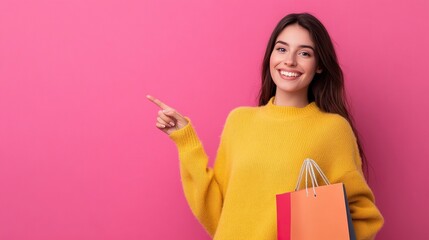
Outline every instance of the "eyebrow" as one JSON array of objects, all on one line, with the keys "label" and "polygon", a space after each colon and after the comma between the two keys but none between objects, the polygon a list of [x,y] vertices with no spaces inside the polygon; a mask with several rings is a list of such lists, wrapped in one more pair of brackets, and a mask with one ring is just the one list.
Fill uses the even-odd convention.
[{"label": "eyebrow", "polygon": [[[309,45],[300,45],[297,47],[304,48],[309,48],[313,50],[314,51],[315,51],[313,47]],[[289,46],[289,44],[285,42],[279,40],[275,42],[275,46],[277,43],[280,43],[284,45]]]}]

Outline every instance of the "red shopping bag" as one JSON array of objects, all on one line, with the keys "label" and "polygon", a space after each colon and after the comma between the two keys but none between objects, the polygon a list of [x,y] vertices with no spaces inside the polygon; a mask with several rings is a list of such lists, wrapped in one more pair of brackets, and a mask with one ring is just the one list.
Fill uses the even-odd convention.
[{"label": "red shopping bag", "polygon": [[[350,214],[344,183],[330,184],[328,180],[314,160],[310,159],[306,159],[303,163],[295,191],[276,195],[277,211],[277,226],[278,240],[355,240],[356,238]],[[327,185],[319,186],[316,180],[314,169],[316,169]],[[305,169],[305,189],[298,190]],[[312,187],[308,189],[308,176],[310,176]]]}]

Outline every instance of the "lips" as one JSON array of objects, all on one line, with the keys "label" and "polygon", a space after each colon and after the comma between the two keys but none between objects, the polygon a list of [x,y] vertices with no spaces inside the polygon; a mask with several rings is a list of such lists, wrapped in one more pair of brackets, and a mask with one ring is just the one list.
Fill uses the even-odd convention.
[{"label": "lips", "polygon": [[278,70],[279,73],[282,78],[288,80],[294,80],[298,78],[302,75],[302,73],[297,71],[290,71],[282,69]]}]

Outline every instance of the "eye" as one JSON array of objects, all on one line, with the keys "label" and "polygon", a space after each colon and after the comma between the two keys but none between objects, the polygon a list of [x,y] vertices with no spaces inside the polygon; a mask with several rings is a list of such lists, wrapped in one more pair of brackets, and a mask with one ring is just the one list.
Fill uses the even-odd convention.
[{"label": "eye", "polygon": [[286,49],[281,47],[278,47],[276,50],[282,53],[286,52]]},{"label": "eye", "polygon": [[310,53],[306,52],[300,52],[299,54],[302,56],[306,57],[310,57],[311,56]]}]

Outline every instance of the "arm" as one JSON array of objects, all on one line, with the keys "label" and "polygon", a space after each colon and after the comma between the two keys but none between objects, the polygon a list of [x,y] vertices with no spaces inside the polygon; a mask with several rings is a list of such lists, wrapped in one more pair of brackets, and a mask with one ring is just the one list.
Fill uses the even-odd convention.
[{"label": "arm", "polygon": [[[150,95],[145,96],[163,110],[158,111],[158,116],[156,126],[170,137],[178,147],[180,163],[180,169],[185,196],[190,206],[193,213],[206,229],[212,237],[215,233],[221,213],[223,204],[223,196],[225,193],[227,167],[226,160],[226,146],[224,134],[226,127],[226,123],[223,131],[214,168],[214,169],[207,167],[208,158],[189,118],[182,115],[172,108],[158,99]],[[230,115],[229,113],[227,121]]]},{"label": "arm", "polygon": [[350,210],[356,234],[357,240],[369,240],[374,239],[376,234],[380,230],[383,225],[384,221],[383,217],[377,208],[375,204],[374,196],[371,190],[367,184],[362,174],[358,171],[351,171],[337,180],[344,183],[346,190],[349,203]]},{"label": "arm", "polygon": [[375,204],[375,199],[373,193],[367,183],[363,174],[361,160],[355,136],[346,119],[337,125],[337,129],[335,141],[332,144],[332,151],[330,154],[329,159],[333,160],[330,169],[330,179],[334,182],[343,182],[345,186],[354,227],[355,229],[357,240],[369,240],[374,239],[376,234],[380,230],[384,223],[384,219]]},{"label": "arm", "polygon": [[176,145],[178,149],[180,164],[180,169],[184,194],[193,213],[211,236],[215,233],[222,209],[226,180],[226,147],[224,134],[225,128],[222,133],[220,143],[215,161],[214,168],[208,167],[208,158],[193,126],[189,118],[185,117],[189,122],[185,127],[174,132],[169,135]]}]

